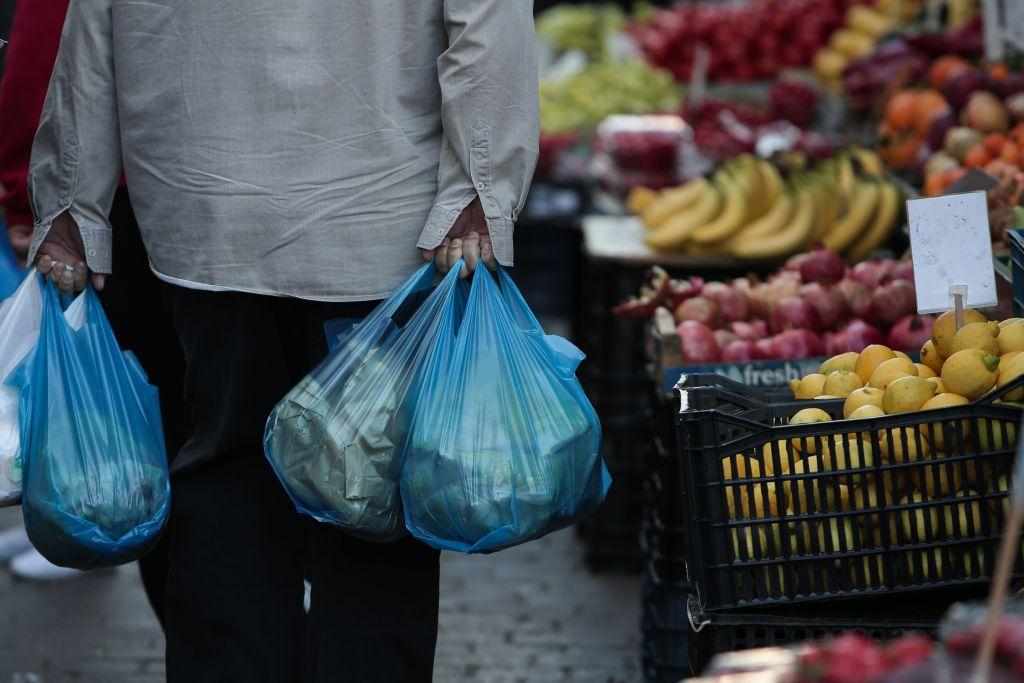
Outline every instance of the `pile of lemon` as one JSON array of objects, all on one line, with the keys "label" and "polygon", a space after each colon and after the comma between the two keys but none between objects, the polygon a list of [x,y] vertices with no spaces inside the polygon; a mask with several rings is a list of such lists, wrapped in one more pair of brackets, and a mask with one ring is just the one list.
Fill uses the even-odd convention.
[{"label": "pile of lemon", "polygon": [[[908,468],[883,474],[880,482],[864,469],[873,467],[876,456],[883,465],[933,459],[957,445],[944,443],[957,434],[939,424],[923,423],[919,426],[893,429],[874,437],[851,426],[849,433],[782,440],[764,445],[759,458],[736,453],[721,460],[726,504],[730,519],[756,520],[835,511],[878,511],[883,486],[887,503],[907,507],[890,516],[889,541],[908,547],[930,540],[981,531],[983,508],[973,484],[995,476],[997,489],[1007,491],[1008,477],[991,472],[991,463],[964,462],[961,466]],[[871,345],[859,353],[846,353],[825,360],[818,371],[790,383],[796,399],[844,399],[843,416],[847,421],[969,404],[1024,374],[1024,318],[991,322],[978,312],[968,310],[958,331],[952,311],[939,316],[916,364],[905,354],[881,345]],[[877,547],[883,537],[878,513],[816,521],[811,519],[732,530],[732,544],[737,559],[752,559],[779,554],[784,533],[813,552]],[[1015,427],[974,429],[964,420],[958,434],[965,438],[971,431],[980,450],[1003,449],[1017,436]],[[827,422],[833,419],[827,411],[812,406],[799,411],[788,421],[792,425]],[[865,557],[861,580],[870,584],[881,579],[881,566]],[[816,484],[809,479],[766,481],[762,479],[819,473],[832,475]],[[932,565],[939,576],[944,573],[941,560],[933,558],[916,574],[927,573]],[[980,561],[973,551],[956,560],[978,570]],[[1002,398],[1005,402],[1024,400],[1024,390],[1018,388]],[[925,508],[914,505],[949,497],[941,507]],[[910,553],[906,561],[917,563]],[[751,479],[762,483],[739,483]]]}]

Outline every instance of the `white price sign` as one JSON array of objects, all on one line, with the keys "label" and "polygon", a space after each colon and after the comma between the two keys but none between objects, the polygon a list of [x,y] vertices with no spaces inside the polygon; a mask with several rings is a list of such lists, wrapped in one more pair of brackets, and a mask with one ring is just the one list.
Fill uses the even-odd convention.
[{"label": "white price sign", "polygon": [[997,297],[985,192],[972,192],[925,199],[911,200],[907,202],[918,311],[923,314],[944,312],[952,308],[951,287],[966,287],[965,307],[980,308],[996,306]]}]

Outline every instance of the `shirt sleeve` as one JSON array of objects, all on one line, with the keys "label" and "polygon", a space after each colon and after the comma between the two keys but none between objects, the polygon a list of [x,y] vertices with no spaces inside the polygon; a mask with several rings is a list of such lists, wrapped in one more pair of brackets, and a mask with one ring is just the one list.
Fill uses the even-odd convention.
[{"label": "shirt sleeve", "polygon": [[526,199],[538,155],[539,137],[538,72],[532,3],[525,0],[443,0],[445,26],[448,36],[448,47],[437,60],[442,97],[442,119],[444,135],[440,160],[438,196],[417,246],[426,249],[436,248],[444,238],[460,213],[476,196],[480,197],[497,261],[509,267],[513,262],[513,228]]},{"label": "shirt sleeve", "polygon": [[29,170],[28,189],[35,222],[33,239],[28,258],[31,263],[56,217],[68,211],[82,234],[88,268],[97,273],[111,273],[111,226],[108,217],[121,172],[121,157],[114,77],[110,0],[71,0],[65,21],[57,57],[33,146]]}]

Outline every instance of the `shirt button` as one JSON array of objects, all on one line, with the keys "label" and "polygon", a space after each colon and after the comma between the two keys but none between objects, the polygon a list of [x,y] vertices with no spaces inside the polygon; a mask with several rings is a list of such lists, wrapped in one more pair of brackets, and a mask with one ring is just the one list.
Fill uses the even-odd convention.
[{"label": "shirt button", "polygon": [[88,256],[96,256],[96,252],[95,249],[92,249],[88,250]]},{"label": "shirt button", "polygon": [[483,182],[478,182],[476,186],[478,190],[483,190],[487,189],[487,184]]}]

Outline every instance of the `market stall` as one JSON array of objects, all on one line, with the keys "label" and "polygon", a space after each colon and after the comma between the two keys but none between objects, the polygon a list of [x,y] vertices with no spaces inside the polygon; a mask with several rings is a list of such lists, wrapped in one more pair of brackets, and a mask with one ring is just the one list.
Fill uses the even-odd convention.
[{"label": "market stall", "polygon": [[[674,682],[698,671],[716,652],[803,640],[854,628],[884,640],[908,631],[934,632],[944,612],[956,599],[983,597],[992,577],[1021,411],[1017,338],[1024,295],[1024,207],[1024,75],[1015,3],[812,0],[734,3],[686,2],[667,8],[556,7],[537,23],[549,49],[542,101],[542,161],[539,172],[549,179],[583,178],[594,213],[582,219],[581,290],[573,334],[589,357],[579,374],[604,422],[606,458],[617,480],[605,507],[583,530],[587,556],[593,569],[640,568],[644,575],[644,680]],[[907,201],[960,196],[981,191],[986,263],[974,268],[997,272],[991,300],[970,303],[958,318],[949,305],[922,310],[920,288],[935,259],[913,254],[922,237],[971,250],[976,242],[934,223],[908,221]]]}]

